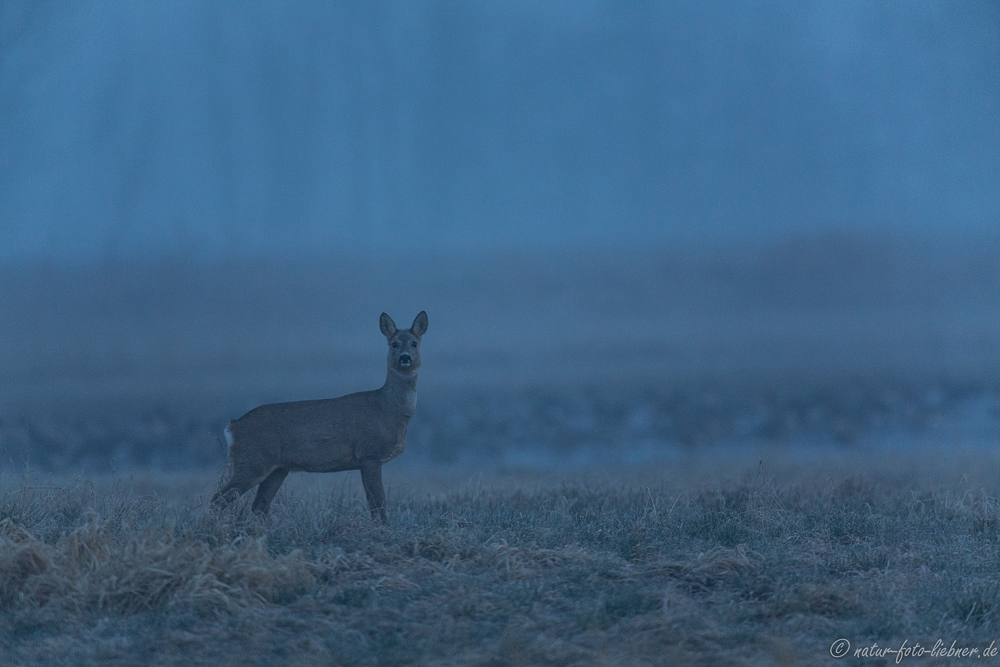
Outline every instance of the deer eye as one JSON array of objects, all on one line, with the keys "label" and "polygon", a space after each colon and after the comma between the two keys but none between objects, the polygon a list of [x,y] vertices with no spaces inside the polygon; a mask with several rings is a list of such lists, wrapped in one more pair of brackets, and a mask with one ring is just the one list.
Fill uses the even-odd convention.
[{"label": "deer eye", "polygon": [[398,342],[394,342],[390,345],[394,348],[398,348],[399,347],[399,343]]},{"label": "deer eye", "polygon": [[411,344],[412,347],[417,347],[418,343],[415,341],[414,340]]}]

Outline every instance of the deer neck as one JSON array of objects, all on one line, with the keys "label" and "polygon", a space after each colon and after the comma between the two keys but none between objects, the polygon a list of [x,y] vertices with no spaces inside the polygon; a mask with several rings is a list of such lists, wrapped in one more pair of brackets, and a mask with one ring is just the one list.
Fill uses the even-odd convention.
[{"label": "deer neck", "polygon": [[417,374],[404,375],[388,368],[385,384],[379,391],[386,406],[392,411],[396,411],[406,418],[412,417],[415,411],[416,399],[416,388]]}]

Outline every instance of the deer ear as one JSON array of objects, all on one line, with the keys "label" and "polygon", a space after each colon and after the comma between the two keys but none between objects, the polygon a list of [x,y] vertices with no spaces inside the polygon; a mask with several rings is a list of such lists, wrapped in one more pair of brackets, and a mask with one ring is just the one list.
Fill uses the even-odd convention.
[{"label": "deer ear", "polygon": [[380,317],[379,322],[381,332],[388,338],[390,338],[395,335],[397,328],[390,316],[383,312]]},{"label": "deer ear", "polygon": [[416,317],[411,327],[411,331],[419,338],[427,331],[428,325],[428,319],[425,311],[421,311]]}]

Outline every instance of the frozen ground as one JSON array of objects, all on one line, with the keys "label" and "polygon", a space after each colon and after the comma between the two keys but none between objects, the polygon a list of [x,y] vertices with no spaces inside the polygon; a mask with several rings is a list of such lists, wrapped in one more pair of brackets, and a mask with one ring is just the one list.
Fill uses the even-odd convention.
[{"label": "frozen ground", "polygon": [[788,240],[756,251],[643,251],[547,255],[542,252],[486,257],[400,257],[392,261],[315,259],[285,264],[245,260],[219,264],[187,258],[144,264],[7,267],[0,296],[0,435],[4,470],[30,466],[57,471],[124,469],[218,468],[225,463],[216,439],[226,421],[263,402],[323,397],[379,386],[384,376],[384,344],[376,323],[382,309],[402,324],[426,308],[431,322],[424,344],[419,403],[404,454],[393,467],[549,468],[670,461],[693,451],[739,447],[901,449],[912,447],[993,446],[1000,434],[1000,246],[829,236]]},{"label": "frozen ground", "polygon": [[[850,641],[848,663],[872,665],[862,647],[956,646],[982,658],[1000,633],[999,587],[996,577],[1000,458],[996,452],[914,450],[911,456],[829,451],[805,461],[802,447],[790,451],[741,451],[721,459],[700,455],[669,465],[560,471],[387,470],[390,524],[372,523],[355,475],[298,475],[289,479],[266,518],[251,514],[249,497],[222,513],[204,506],[218,479],[212,471],[80,475],[0,475],[0,664],[9,665],[497,665],[712,665],[839,665],[830,648]],[[926,654],[905,656],[901,664],[956,664]]]}]

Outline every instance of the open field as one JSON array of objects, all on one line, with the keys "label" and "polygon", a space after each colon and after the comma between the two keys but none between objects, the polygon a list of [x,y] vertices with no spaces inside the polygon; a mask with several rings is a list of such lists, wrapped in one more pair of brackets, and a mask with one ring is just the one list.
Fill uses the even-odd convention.
[{"label": "open field", "polygon": [[[945,642],[981,649],[1000,637],[1000,475],[1000,285],[995,274],[1000,247],[940,249],[834,236],[694,259],[658,250],[632,256],[497,257],[427,262],[403,291],[381,263],[319,261],[299,264],[174,262],[90,267],[33,266],[4,269],[0,324],[0,664],[388,665],[737,665],[892,664],[892,658],[831,658],[830,646],[842,637],[859,646]],[[404,454],[386,467],[391,525],[373,525],[362,502],[358,474],[291,475],[266,520],[250,516],[246,506],[218,515],[202,504],[217,489],[224,455],[216,441],[227,421],[262,403],[325,397],[378,387],[384,377],[385,341],[376,326],[381,309],[406,320],[424,308],[429,313],[418,399]],[[907,664],[954,664],[926,655]]]},{"label": "open field", "polygon": [[[4,476],[0,513],[0,664],[425,665],[739,665],[888,664],[893,661],[852,657],[856,647],[948,643],[982,649],[1000,638],[1000,475],[1000,455],[982,450],[932,449],[900,455],[808,454],[801,450],[703,452],[666,467],[558,473],[433,474],[387,468],[391,524],[373,525],[362,503],[357,474],[292,475],[266,519],[250,516],[246,507],[216,515],[201,504],[218,482],[209,474],[80,479]],[[852,641],[852,655],[841,662],[830,657],[830,646],[839,637]],[[904,659],[903,664],[954,664],[926,656]]]},{"label": "open field", "polygon": [[757,248],[699,249],[655,247],[633,252],[544,252],[428,257],[407,273],[406,290],[400,290],[393,261],[372,258],[320,257],[294,262],[235,259],[217,263],[186,257],[147,263],[0,266],[0,472],[36,469],[94,474],[108,472],[112,458],[119,470],[189,471],[223,465],[217,443],[227,421],[262,403],[328,397],[378,387],[385,378],[385,341],[377,327],[381,310],[406,320],[425,308],[431,321],[423,343],[418,406],[401,466],[463,465],[476,469],[510,466],[621,465],[670,458],[673,450],[725,443],[866,445],[872,438],[924,445],[981,444],[1000,439],[1000,277],[1000,242],[953,244],[836,234],[796,238]]}]

